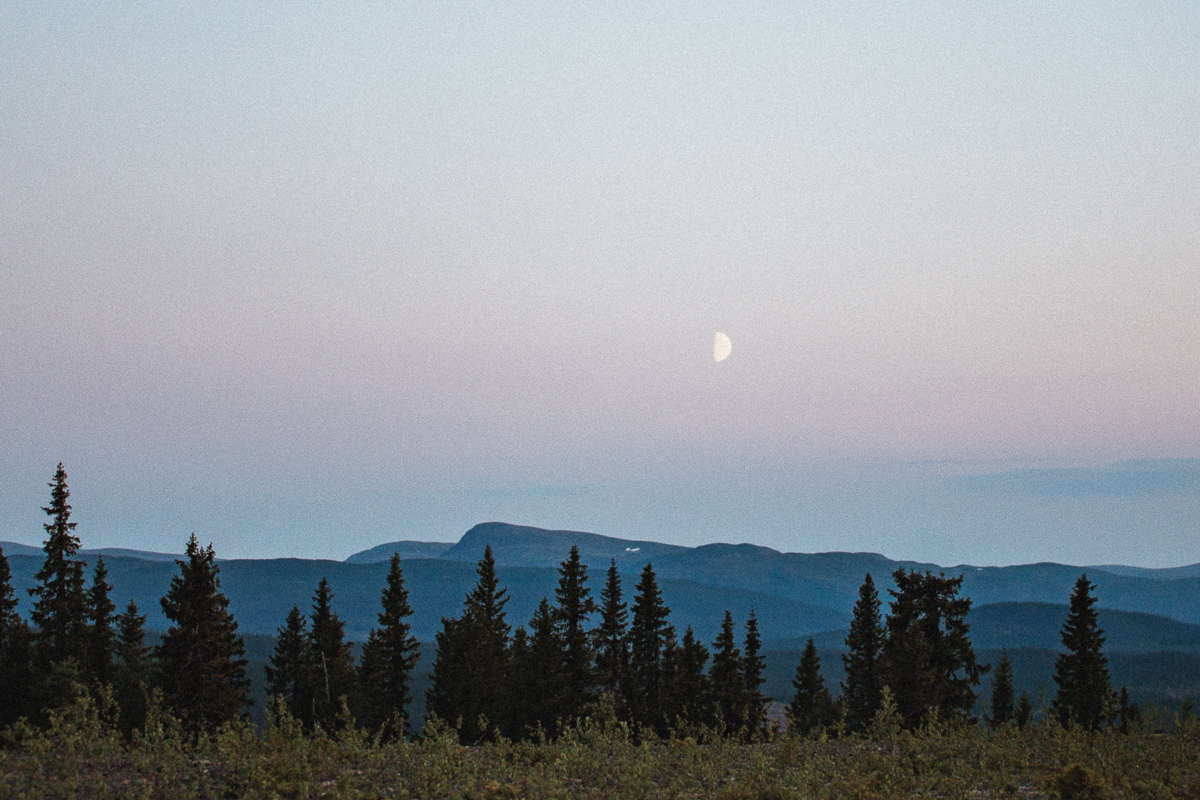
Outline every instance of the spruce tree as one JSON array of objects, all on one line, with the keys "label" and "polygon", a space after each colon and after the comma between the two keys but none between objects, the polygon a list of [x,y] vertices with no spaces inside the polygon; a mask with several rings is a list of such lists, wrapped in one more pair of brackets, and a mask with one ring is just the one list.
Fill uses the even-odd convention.
[{"label": "spruce tree", "polygon": [[112,587],[107,581],[107,570],[102,556],[98,556],[94,570],[91,587],[87,594],[87,609],[88,621],[86,651],[87,660],[84,671],[85,680],[90,685],[102,685],[111,683],[114,675],[114,644],[115,636],[113,626],[115,605],[109,597]]},{"label": "spruce tree", "polygon": [[667,727],[664,703],[664,676],[663,651],[668,637],[670,609],[664,604],[651,563],[646,564],[636,588],[629,633],[630,657],[628,673],[629,683],[628,699],[631,722],[664,734]]},{"label": "spruce tree", "polygon": [[765,659],[761,654],[761,639],[758,629],[755,612],[752,608],[746,623],[742,654],[742,682],[745,693],[743,701],[743,715],[746,721],[748,732],[752,735],[759,733],[766,727],[766,706],[771,699],[762,694],[761,687],[764,682]]},{"label": "spruce tree", "polygon": [[1033,704],[1028,692],[1023,691],[1017,701],[1014,712],[1014,722],[1019,730],[1024,730],[1028,724],[1032,721],[1034,712]]},{"label": "spruce tree", "polygon": [[719,633],[712,645],[712,663],[708,674],[711,690],[713,713],[717,722],[731,732],[739,730],[746,722],[744,711],[747,693],[742,654],[736,643],[734,620],[730,611],[726,609]]},{"label": "spruce tree", "polygon": [[601,593],[600,624],[592,633],[596,655],[596,682],[600,690],[612,693],[619,713],[624,714],[626,706],[622,690],[628,665],[628,644],[626,627],[628,618],[627,605],[623,602],[621,580],[613,559],[607,572],[605,585]]},{"label": "spruce tree", "polygon": [[540,726],[546,735],[552,736],[557,733],[558,725],[568,707],[568,678],[564,644],[547,598],[543,598],[535,612],[529,627],[529,664],[530,692],[524,699],[532,717],[531,724]]},{"label": "spruce tree", "polygon": [[1003,649],[993,680],[992,692],[988,720],[990,726],[994,728],[1013,721],[1014,711],[1014,688],[1011,662],[1007,654],[1007,650]]},{"label": "spruce tree", "polygon": [[412,677],[420,652],[419,644],[412,634],[408,619],[414,613],[409,603],[398,553],[393,553],[381,598],[382,610],[378,616],[379,627],[371,631],[362,653],[360,679],[364,700],[362,714],[364,724],[373,729],[391,725],[398,714],[404,727],[396,731],[389,726],[385,732],[389,737],[404,737],[407,726],[407,707],[411,699],[410,688]]},{"label": "spruce tree", "polygon": [[887,636],[883,649],[886,683],[891,689],[905,727],[915,730],[934,708],[943,719],[967,719],[978,698],[973,689],[989,666],[976,663],[966,620],[972,600],[957,596],[963,577],[951,578],[901,569],[892,573],[897,589],[891,592],[894,599],[886,622]]},{"label": "spruce tree", "polygon": [[507,728],[503,719],[505,678],[507,671],[508,643],[510,628],[505,619],[505,607],[508,601],[507,591],[499,586],[492,549],[489,544],[477,568],[478,582],[465,599],[463,613],[459,619],[443,619],[443,630],[437,634],[438,653],[435,660],[431,686],[427,693],[427,707],[440,718],[451,723],[462,721],[459,735],[464,744],[474,744],[484,740],[494,730]]},{"label": "spruce tree", "polygon": [[332,609],[333,593],[326,578],[322,577],[313,598],[309,639],[309,650],[312,664],[314,709],[312,722],[328,732],[338,728],[344,703],[353,711],[357,709],[357,682],[350,645],[344,638],[345,623]]},{"label": "spruce tree", "polygon": [[146,616],[140,614],[135,602],[130,600],[124,612],[116,617],[116,661],[113,680],[113,696],[120,710],[119,728],[128,739],[133,731],[142,729],[146,718],[152,663],[150,656],[151,650],[146,646],[144,628]]},{"label": "spruce tree", "polygon": [[871,574],[867,573],[861,586],[846,641],[847,652],[842,656],[846,677],[842,687],[842,701],[845,706],[847,727],[852,731],[861,731],[871,722],[880,706],[883,684],[881,659],[883,643],[883,633],[880,614],[881,605]]},{"label": "spruce tree", "polygon": [[87,605],[84,578],[85,561],[74,559],[81,542],[73,533],[77,524],[70,521],[72,507],[68,504],[69,492],[65,470],[60,462],[50,486],[52,490],[50,505],[42,509],[52,520],[43,526],[48,535],[43,547],[46,556],[42,568],[34,575],[39,584],[28,590],[34,601],[31,617],[35,630],[35,644],[40,668],[46,675],[51,663],[73,659],[81,666],[86,659]]},{"label": "spruce tree", "polygon": [[711,724],[710,692],[708,678],[705,672],[705,665],[709,657],[708,649],[696,639],[692,627],[688,626],[682,639],[678,646],[672,646],[669,673],[671,677],[669,687],[666,715],[671,724]]},{"label": "spruce tree", "polygon": [[4,730],[22,717],[33,713],[29,701],[34,692],[34,679],[30,661],[31,635],[27,624],[18,613],[18,602],[12,586],[10,564],[0,547],[0,730]]},{"label": "spruce tree", "polygon": [[589,617],[598,610],[587,585],[587,567],[581,563],[578,547],[572,545],[568,559],[560,564],[559,579],[555,594],[556,600],[554,619],[563,648],[563,664],[565,687],[564,704],[561,711],[566,721],[578,717],[585,706],[594,699],[595,673],[593,666],[593,651],[587,629]]},{"label": "spruce tree", "polygon": [[830,724],[834,721],[834,704],[820,672],[820,659],[813,639],[809,637],[792,681],[795,693],[788,709],[789,729],[805,735]]},{"label": "spruce tree", "polygon": [[311,730],[315,720],[314,667],[307,626],[307,619],[297,606],[293,606],[286,618],[284,625],[278,629],[276,643],[273,653],[265,669],[268,697],[281,697],[288,707],[289,713],[307,729]]},{"label": "spruce tree", "polygon": [[193,533],[187,544],[185,560],[175,560],[181,572],[172,578],[168,593],[160,600],[164,614],[172,623],[156,650],[159,678],[165,701],[189,731],[211,730],[235,717],[252,702],[246,693],[250,683],[246,676],[245,647],[236,622],[228,610],[229,600],[220,590],[219,570],[212,545],[201,549]]},{"label": "spruce tree", "polygon": [[1070,600],[1069,611],[1061,631],[1061,639],[1066,652],[1057,655],[1053,677],[1058,689],[1051,708],[1064,726],[1073,721],[1086,728],[1098,728],[1104,723],[1105,706],[1112,691],[1106,658],[1103,654],[1104,633],[1098,626],[1098,615],[1094,607],[1096,600],[1091,593],[1094,587],[1084,573],[1076,582]]},{"label": "spruce tree", "polygon": [[504,711],[500,727],[501,733],[510,740],[519,741],[527,737],[530,731],[537,728],[538,710],[530,700],[537,683],[528,632],[524,626],[520,626],[511,634],[503,696]]}]

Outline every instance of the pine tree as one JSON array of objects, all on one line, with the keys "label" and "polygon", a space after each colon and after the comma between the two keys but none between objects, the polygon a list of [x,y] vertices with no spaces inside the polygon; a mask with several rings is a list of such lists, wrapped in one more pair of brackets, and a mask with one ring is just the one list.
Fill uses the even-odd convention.
[{"label": "pine tree", "polygon": [[288,707],[289,713],[307,729],[311,730],[315,720],[314,667],[307,626],[307,619],[296,605],[289,612],[284,625],[278,629],[276,643],[273,653],[265,669],[268,697],[281,697]]},{"label": "pine tree", "polygon": [[530,693],[524,699],[532,717],[531,724],[540,726],[547,735],[553,736],[557,733],[558,723],[564,716],[564,711],[568,706],[566,662],[564,644],[556,625],[554,615],[547,598],[543,598],[530,622],[529,661]]},{"label": "pine tree", "polygon": [[437,634],[438,653],[435,660],[431,686],[427,693],[427,707],[440,718],[452,723],[462,721],[459,735],[464,744],[475,744],[487,738],[491,731],[508,727],[503,719],[505,677],[507,673],[508,642],[510,628],[506,621],[504,608],[508,601],[507,591],[499,587],[492,550],[489,544],[477,568],[478,582],[466,598],[460,619],[443,619],[443,630]]},{"label": "pine tree", "polygon": [[34,690],[34,680],[30,662],[31,635],[27,623],[19,616],[18,603],[11,582],[11,567],[0,547],[0,730],[4,730],[23,716],[28,716],[32,711],[29,702]]},{"label": "pine tree", "polygon": [[332,610],[333,593],[326,578],[322,577],[313,598],[309,644],[313,681],[313,723],[330,732],[337,728],[344,703],[353,711],[357,709],[357,682],[350,645],[344,639],[345,622]]},{"label": "pine tree", "polygon": [[1014,713],[1014,689],[1011,662],[1004,648],[993,679],[992,693],[988,721],[993,728],[1013,721]]},{"label": "pine tree", "polygon": [[809,638],[798,665],[792,683],[795,690],[794,696],[788,708],[789,728],[806,735],[812,731],[831,724],[834,717],[834,707],[832,699],[820,673],[820,659],[813,639]]},{"label": "pine tree", "polygon": [[592,633],[596,655],[596,682],[601,691],[610,692],[613,696],[619,713],[625,714],[626,704],[624,700],[623,686],[628,666],[627,608],[622,598],[621,580],[613,559],[607,572],[606,583],[601,593],[600,624]]},{"label": "pine tree", "polygon": [[107,570],[102,556],[98,556],[94,570],[91,589],[87,592],[87,609],[88,621],[86,651],[87,660],[84,671],[85,681],[90,685],[102,685],[111,683],[114,675],[114,644],[115,636],[113,624],[116,607],[109,597],[112,587],[107,581]]},{"label": "pine tree", "polygon": [[667,726],[664,703],[664,677],[663,652],[668,636],[670,610],[663,601],[652,566],[648,562],[642,572],[634,600],[629,636],[630,650],[628,699],[631,722],[664,734]]},{"label": "pine tree", "polygon": [[861,586],[847,637],[845,641],[848,652],[842,655],[846,675],[841,697],[845,707],[847,727],[853,731],[863,731],[874,717],[880,706],[883,684],[881,659],[883,644],[883,633],[880,615],[881,604],[871,575],[867,573]]},{"label": "pine tree", "polygon": [[1059,689],[1051,707],[1063,726],[1073,721],[1086,728],[1098,728],[1104,723],[1105,706],[1112,691],[1106,657],[1102,653],[1104,640],[1103,632],[1098,626],[1098,613],[1093,607],[1097,600],[1091,594],[1094,587],[1088,580],[1085,574],[1081,574],[1071,595],[1068,614],[1061,631],[1062,643],[1067,652],[1057,655],[1053,677]]},{"label": "pine tree", "polygon": [[887,636],[883,649],[886,683],[891,688],[899,712],[907,728],[916,729],[932,708],[944,719],[966,719],[978,698],[973,689],[989,666],[977,664],[969,637],[969,624],[965,621],[971,606],[971,599],[957,597],[963,577],[951,578],[901,569],[892,573],[897,589],[891,592],[894,599],[886,622]]},{"label": "pine tree", "polygon": [[764,682],[765,660],[761,653],[761,639],[758,630],[755,612],[752,608],[746,623],[742,654],[742,682],[745,693],[743,701],[743,713],[749,734],[754,735],[765,729],[766,719],[766,706],[771,699],[762,694],[761,687]]},{"label": "pine tree", "polygon": [[156,650],[159,677],[165,701],[189,731],[211,730],[235,717],[252,702],[246,693],[250,683],[245,674],[246,662],[244,644],[236,622],[228,610],[229,600],[220,590],[219,569],[212,546],[201,549],[194,534],[188,540],[185,560],[175,560],[181,572],[172,578],[168,594],[161,599],[162,611],[172,623]]},{"label": "pine tree", "polygon": [[[386,582],[381,598],[382,610],[378,616],[379,627],[371,631],[363,649],[360,672],[360,680],[364,697],[363,722],[372,729],[388,726],[385,732],[389,737],[404,737],[407,726],[407,707],[411,699],[410,685],[420,652],[419,644],[411,632],[411,625],[407,620],[413,613],[405,586],[398,553],[393,553]],[[404,721],[401,729],[390,728],[397,715]]]},{"label": "pine tree", "polygon": [[515,741],[523,740],[537,725],[538,711],[529,700],[536,689],[536,678],[528,632],[524,626],[519,626],[511,637],[507,662],[508,671],[505,678],[503,700],[504,712],[501,724],[501,731],[505,737]]},{"label": "pine tree", "polygon": [[718,636],[713,642],[712,664],[708,674],[711,689],[713,712],[718,724],[723,724],[727,731],[736,731],[747,722],[744,718],[745,700],[747,694],[742,654],[736,643],[734,620],[730,611],[726,610]]},{"label": "pine tree", "polygon": [[124,612],[116,617],[115,624],[117,630],[116,649],[116,662],[113,680],[113,696],[120,710],[119,728],[128,739],[133,731],[143,729],[146,717],[152,665],[150,656],[151,650],[146,646],[144,628],[146,616],[140,614],[135,602],[131,599]]},{"label": "pine tree", "polygon": [[72,658],[80,665],[86,661],[87,600],[84,585],[84,561],[71,558],[78,553],[80,541],[73,533],[76,523],[70,521],[72,507],[68,503],[69,493],[64,466],[59,462],[51,487],[51,504],[42,509],[52,520],[44,525],[48,537],[44,544],[45,561],[35,577],[39,584],[28,590],[34,601],[31,617],[35,630],[35,643],[40,669],[47,671],[50,664]]},{"label": "pine tree", "polygon": [[581,563],[578,547],[572,545],[568,559],[560,564],[554,618],[563,651],[565,689],[564,704],[561,710],[565,721],[579,716],[583,708],[594,699],[595,673],[593,666],[593,651],[586,627],[591,614],[596,613],[597,607],[587,586],[587,567]]}]

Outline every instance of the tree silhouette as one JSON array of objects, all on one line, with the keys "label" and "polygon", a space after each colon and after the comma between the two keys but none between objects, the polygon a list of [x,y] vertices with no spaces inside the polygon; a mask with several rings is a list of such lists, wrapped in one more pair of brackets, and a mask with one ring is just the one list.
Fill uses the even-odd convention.
[{"label": "tree silhouette", "polygon": [[1096,600],[1091,593],[1094,587],[1083,573],[1077,580],[1070,598],[1068,614],[1061,630],[1061,639],[1066,652],[1057,655],[1053,677],[1058,689],[1051,708],[1063,725],[1073,721],[1086,728],[1098,728],[1105,720],[1105,707],[1113,693],[1106,658],[1103,654],[1104,633],[1098,626],[1098,616],[1094,607]]},{"label": "tree silhouette", "polygon": [[86,656],[87,601],[84,585],[84,561],[71,558],[79,552],[80,540],[72,533],[78,524],[70,521],[72,507],[68,504],[69,492],[65,470],[60,462],[50,486],[52,490],[50,505],[42,509],[52,520],[43,526],[48,536],[43,546],[45,561],[35,577],[39,584],[28,590],[34,601],[31,617],[35,630],[35,643],[40,669],[46,671],[51,663],[72,658],[82,666]]},{"label": "tree silhouette", "polygon": [[1014,706],[1014,693],[1012,667],[1006,649],[1003,649],[993,679],[992,691],[988,721],[992,728],[1013,721],[1015,711]]},{"label": "tree silhouette", "polygon": [[362,710],[363,721],[371,730],[390,725],[398,714],[404,722],[402,728],[398,730],[388,727],[385,733],[390,737],[403,737],[407,727],[407,707],[411,699],[410,690],[411,679],[420,653],[419,643],[411,633],[411,626],[407,619],[413,615],[404,582],[399,553],[393,553],[381,598],[382,610],[378,616],[379,627],[371,631],[362,653],[360,676],[364,698]]},{"label": "tree silhouette", "polygon": [[252,702],[246,692],[250,684],[245,673],[245,647],[236,622],[228,610],[229,600],[220,590],[219,569],[212,546],[201,549],[193,533],[187,544],[185,560],[175,560],[181,572],[172,578],[168,593],[160,600],[164,614],[172,622],[156,652],[164,698],[189,731],[211,730],[235,717]]},{"label": "tree silhouette", "polygon": [[135,602],[130,600],[124,612],[116,617],[116,661],[113,680],[114,698],[120,710],[119,727],[127,739],[134,730],[142,729],[146,717],[152,669],[151,650],[146,646],[144,628],[146,616],[140,614]]},{"label": "tree silhouette", "polygon": [[883,632],[880,615],[881,604],[871,575],[867,573],[860,588],[848,634],[845,641],[847,652],[842,656],[846,677],[842,687],[842,699],[846,712],[846,726],[853,731],[862,731],[875,715],[880,706],[883,685],[882,664]]},{"label": "tree silhouette", "polygon": [[627,633],[628,610],[622,596],[621,580],[613,558],[607,571],[606,582],[601,594],[600,624],[592,633],[596,655],[596,681],[599,688],[612,694],[619,713],[624,714],[626,709],[623,687],[629,660]]},{"label": "tree silhouette", "polygon": [[727,730],[736,731],[746,722],[744,701],[747,695],[742,654],[736,643],[732,613],[726,609],[720,631],[712,645],[712,664],[708,673],[711,689],[713,712],[719,724],[723,724]]},{"label": "tree silhouette", "polygon": [[829,692],[820,673],[820,659],[813,639],[809,637],[792,681],[795,693],[788,708],[789,722],[789,730],[793,728],[801,734],[807,734],[814,730],[831,724],[834,720],[834,706]]},{"label": "tree silhouette", "polygon": [[314,724],[328,731],[337,728],[344,703],[354,710],[357,705],[357,681],[350,646],[344,639],[345,622],[332,610],[333,593],[326,578],[322,577],[314,594],[309,637],[309,650],[312,661]]},{"label": "tree silhouette", "polygon": [[116,607],[109,597],[112,587],[107,581],[107,569],[101,555],[95,565],[91,587],[87,594],[87,619],[86,663],[84,674],[87,683],[94,685],[110,684],[114,675],[114,644],[115,636],[113,624]]},{"label": "tree silhouette", "polygon": [[265,671],[268,696],[282,698],[288,708],[289,713],[307,729],[311,730],[315,717],[315,707],[313,661],[307,626],[307,619],[295,604],[287,615],[284,625],[278,629],[275,647]]},{"label": "tree silhouette", "polygon": [[664,734],[668,724],[665,714],[664,696],[665,680],[663,657],[670,627],[667,621],[671,610],[663,601],[652,566],[647,562],[636,588],[629,633],[630,651],[628,700],[631,720],[637,724]]},{"label": "tree silhouette", "polygon": [[568,720],[579,716],[583,708],[594,699],[595,677],[593,666],[593,651],[587,629],[589,617],[598,609],[587,586],[587,567],[581,563],[578,547],[572,545],[568,559],[560,563],[558,584],[555,591],[556,605],[553,618],[563,649],[563,678],[565,682],[562,715]]}]

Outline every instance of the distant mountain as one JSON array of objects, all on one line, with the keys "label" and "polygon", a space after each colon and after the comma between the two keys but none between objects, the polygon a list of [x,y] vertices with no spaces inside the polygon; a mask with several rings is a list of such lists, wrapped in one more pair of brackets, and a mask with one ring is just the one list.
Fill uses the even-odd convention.
[{"label": "distant mountain", "polygon": [[587,532],[542,529],[496,522],[478,524],[464,534],[458,543],[442,554],[441,559],[476,562],[480,559],[486,546],[490,544],[497,564],[505,566],[556,567],[566,559],[572,546],[578,546],[583,563],[596,570],[606,569],[613,560],[620,570],[640,570],[647,561],[655,562],[666,555],[685,553],[693,548],[646,541],[620,539]]},{"label": "distant mountain", "polygon": [[[86,556],[99,554],[105,556],[136,558],[145,560],[170,562],[183,556],[179,554],[171,554],[120,548],[97,548],[95,549],[80,549],[80,554]],[[0,548],[6,556],[17,555],[43,556],[43,549],[39,546],[33,546],[11,542],[0,542]]]},{"label": "distant mountain", "polygon": [[398,541],[376,546],[369,549],[355,553],[345,559],[346,563],[360,564],[367,563],[388,562],[394,553],[398,553],[403,561],[415,559],[435,559],[442,558],[445,553],[455,545],[451,543],[407,541]]},{"label": "distant mountain", "polygon": [[1089,567],[1085,569],[1102,571],[1121,576],[1146,578],[1156,580],[1172,580],[1186,578],[1200,578],[1200,563],[1185,566],[1170,568],[1146,568],[1117,565],[1105,565]]},{"label": "distant mountain", "polygon": [[[969,618],[971,640],[976,649],[1031,648],[1061,650],[1060,630],[1068,612],[1067,604],[1031,603],[1016,602],[973,605]],[[1099,624],[1106,636],[1105,653],[1174,651],[1200,653],[1200,625],[1185,623],[1157,615],[1108,609],[1099,609]],[[818,648],[841,651],[848,630],[841,629],[821,632],[812,635]],[[767,641],[765,647],[778,650],[803,650],[807,636]]]}]

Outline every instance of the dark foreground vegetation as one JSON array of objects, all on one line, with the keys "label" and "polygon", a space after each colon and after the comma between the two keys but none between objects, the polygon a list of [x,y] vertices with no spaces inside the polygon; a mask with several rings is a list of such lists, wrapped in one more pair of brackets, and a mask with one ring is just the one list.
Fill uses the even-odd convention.
[{"label": "dark foreground vegetation", "polygon": [[634,737],[605,702],[553,741],[514,742],[503,739],[463,747],[454,729],[432,722],[417,739],[385,741],[351,725],[331,735],[309,734],[279,706],[264,731],[254,731],[244,722],[226,723],[211,733],[188,735],[176,720],[153,709],[145,730],[126,740],[117,729],[112,713],[86,697],[55,713],[46,729],[19,728],[10,732],[9,750],[0,754],[0,797],[47,798],[97,797],[164,798],[476,798],[480,800],[523,798],[874,798],[930,797],[1183,798],[1200,796],[1200,724],[1185,714],[1162,716],[1148,708],[1141,721],[1127,727],[1090,731],[1075,724],[1065,729],[1052,718],[1021,730],[1012,724],[989,727],[931,721],[913,731],[903,731],[894,709],[883,709],[864,733],[840,737],[779,735],[748,743],[703,729],[659,738],[648,732]]}]

